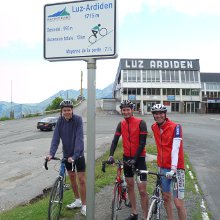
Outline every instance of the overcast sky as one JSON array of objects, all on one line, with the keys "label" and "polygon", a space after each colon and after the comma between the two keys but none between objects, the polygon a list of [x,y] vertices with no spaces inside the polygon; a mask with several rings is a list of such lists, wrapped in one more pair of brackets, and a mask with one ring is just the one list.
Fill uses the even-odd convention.
[{"label": "overcast sky", "polygon": [[[114,81],[120,58],[141,58],[200,59],[200,72],[220,72],[220,62],[219,58],[220,48],[220,0],[118,0],[118,59],[98,60],[97,63],[96,87],[102,89]],[[11,94],[13,102],[20,103],[36,103],[44,100],[61,90],[73,89],[77,90],[80,89],[80,72],[83,71],[83,88],[87,87],[87,77],[86,62],[82,61],[54,62],[48,62],[43,57],[43,9],[45,4],[57,3],[63,1],[39,0],[11,0],[1,2],[0,13],[0,72],[1,76],[0,83],[0,101],[11,101]]]}]

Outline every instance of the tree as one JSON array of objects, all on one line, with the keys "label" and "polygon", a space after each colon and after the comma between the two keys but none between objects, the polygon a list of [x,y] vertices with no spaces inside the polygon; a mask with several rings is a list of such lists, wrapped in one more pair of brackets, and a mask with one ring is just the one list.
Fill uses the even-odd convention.
[{"label": "tree", "polygon": [[60,109],[60,104],[63,100],[64,99],[60,97],[56,97],[52,102],[45,110],[47,111]]}]

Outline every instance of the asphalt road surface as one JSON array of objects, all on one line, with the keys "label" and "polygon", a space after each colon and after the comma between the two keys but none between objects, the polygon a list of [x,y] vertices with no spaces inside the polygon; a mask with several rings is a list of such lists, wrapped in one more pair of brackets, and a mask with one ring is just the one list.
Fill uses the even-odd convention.
[{"label": "asphalt road surface", "polygon": [[[43,117],[31,118],[8,121],[0,122],[0,211],[8,209],[22,203],[26,203],[43,193],[43,190],[51,186],[57,173],[58,165],[54,163],[49,164],[49,171],[44,171],[43,166],[44,158],[48,153],[52,135],[52,132],[42,132],[36,129],[37,120]],[[170,114],[169,118],[183,125],[184,145],[185,151],[188,153],[190,160],[196,173],[199,184],[204,194],[204,197],[215,220],[220,219],[219,209],[220,205],[220,192],[218,188],[220,184],[220,159],[219,161],[220,149],[219,139],[220,131],[220,115],[175,114]],[[118,122],[122,116],[108,112],[103,112],[98,110],[96,116],[96,158],[100,156],[109,149],[114,132]],[[83,116],[85,135],[85,155],[87,146],[86,139],[86,102],[74,109],[75,113]],[[148,130],[151,131],[150,126],[153,122],[152,115],[142,116],[147,122]],[[62,156],[61,148],[57,151],[57,156]]]}]

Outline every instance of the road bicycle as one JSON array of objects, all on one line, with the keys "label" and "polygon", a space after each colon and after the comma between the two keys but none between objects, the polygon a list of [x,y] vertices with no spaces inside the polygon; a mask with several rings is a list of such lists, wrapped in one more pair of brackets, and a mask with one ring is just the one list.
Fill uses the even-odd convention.
[{"label": "road bicycle", "polygon": [[[53,157],[52,160],[59,160],[60,162],[59,174],[56,179],[52,187],[52,189],[50,195],[48,211],[48,219],[51,220],[59,220],[60,215],[63,202],[63,194],[65,190],[69,190],[70,189],[70,185],[66,183],[66,176],[65,161],[67,161],[67,159],[66,158],[60,159],[62,158]],[[47,167],[48,160],[46,157],[45,161],[44,166],[47,171],[48,169],[48,165]]]},{"label": "road bicycle", "polygon": [[[136,170],[138,176],[141,176],[141,174],[148,174],[156,176],[156,180],[155,185],[152,196],[151,195],[150,201],[150,205],[147,217],[147,220],[157,220],[164,219],[165,215],[166,216],[165,212],[165,208],[163,206],[164,201],[162,196],[161,183],[161,178],[162,176],[166,177],[166,175],[164,174],[153,172],[146,170]],[[176,184],[177,180],[175,175],[172,177],[176,186]],[[141,180],[141,177],[140,178]]]},{"label": "road bicycle", "polygon": [[[122,201],[124,201],[125,206],[130,207],[130,203],[128,199],[128,194],[125,179],[123,174],[122,176],[122,172],[124,164],[124,163],[119,160],[118,160],[113,164],[117,165],[117,172],[114,184],[113,196],[111,210],[112,208],[111,219],[112,220],[117,220],[118,218],[118,211],[122,209]],[[103,161],[102,164],[102,171],[105,172],[106,163],[107,164],[112,164],[108,162],[110,161]]]}]

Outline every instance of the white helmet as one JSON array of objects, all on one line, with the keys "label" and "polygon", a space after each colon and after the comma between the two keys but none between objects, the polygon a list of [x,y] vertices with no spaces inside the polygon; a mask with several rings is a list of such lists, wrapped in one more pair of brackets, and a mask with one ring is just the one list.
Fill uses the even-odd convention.
[{"label": "white helmet", "polygon": [[151,109],[151,113],[158,112],[162,112],[166,113],[167,111],[166,105],[165,107],[163,104],[155,104]]}]

